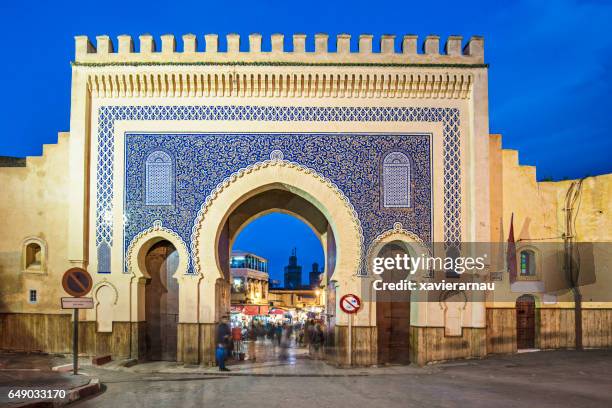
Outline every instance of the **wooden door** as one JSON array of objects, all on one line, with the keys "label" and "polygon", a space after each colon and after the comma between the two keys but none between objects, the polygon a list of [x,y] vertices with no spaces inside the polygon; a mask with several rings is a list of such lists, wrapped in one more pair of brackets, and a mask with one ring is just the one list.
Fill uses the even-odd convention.
[{"label": "wooden door", "polygon": [[[410,318],[410,299],[409,292],[400,292],[396,293],[386,292],[378,292],[376,302],[378,361],[382,364],[410,364],[409,352]],[[407,272],[398,270],[387,270],[382,275],[384,282],[398,282],[407,277]],[[403,256],[405,250],[397,244],[387,244],[378,256],[383,257],[394,257],[398,254]]]},{"label": "wooden door", "polygon": [[382,364],[410,364],[409,351],[410,310],[410,303],[397,301],[382,301],[376,303],[377,311],[378,354],[378,361]]},{"label": "wooden door", "polygon": [[535,301],[532,295],[523,295],[516,300],[516,315],[517,337],[517,349],[524,349],[535,348]]},{"label": "wooden door", "polygon": [[146,267],[151,279],[147,282],[145,296],[146,335],[145,339],[147,360],[176,361],[178,313],[178,282],[172,277],[178,265],[178,253],[172,244],[166,240],[153,245],[147,254],[145,261]]},{"label": "wooden door", "polygon": [[391,303],[391,328],[389,342],[389,347],[390,351],[389,362],[397,364],[410,364],[409,354],[410,308],[410,302],[404,302],[396,301]]},{"label": "wooden door", "polygon": [[376,308],[377,320],[376,318],[377,331],[378,360],[379,364],[384,364],[389,363],[390,349],[391,324],[392,320],[391,315],[391,302],[383,301],[377,301]]}]

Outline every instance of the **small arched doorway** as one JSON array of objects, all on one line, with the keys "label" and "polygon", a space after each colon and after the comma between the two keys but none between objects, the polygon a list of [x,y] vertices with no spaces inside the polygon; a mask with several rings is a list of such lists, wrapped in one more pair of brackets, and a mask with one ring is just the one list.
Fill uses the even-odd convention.
[{"label": "small arched doorway", "polygon": [[530,349],[535,348],[535,298],[531,295],[521,295],[516,301],[516,319],[517,341],[517,349]]},{"label": "small arched doorway", "polygon": [[[381,291],[376,294],[376,312],[378,359],[379,364],[410,364],[409,354],[410,320],[410,291],[392,291]],[[403,258],[406,253],[410,257],[410,253],[405,243],[398,241],[393,241],[384,245],[376,257],[383,258],[394,258],[398,255]],[[409,272],[405,270],[388,269],[380,275],[384,282],[399,282],[407,277]]]},{"label": "small arched doorway", "polygon": [[176,361],[177,355],[178,296],[178,282],[173,276],[178,267],[179,259],[178,252],[173,244],[166,240],[161,240],[150,247],[145,256],[145,263],[147,274],[151,277],[147,281],[145,288],[145,305],[146,335],[145,340],[146,350],[145,355],[148,360]]}]

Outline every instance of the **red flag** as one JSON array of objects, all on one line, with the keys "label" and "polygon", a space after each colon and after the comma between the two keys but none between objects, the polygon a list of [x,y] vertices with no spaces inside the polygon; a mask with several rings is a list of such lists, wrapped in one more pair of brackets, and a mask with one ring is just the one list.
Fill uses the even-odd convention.
[{"label": "red flag", "polygon": [[513,224],[513,218],[514,214],[512,212],[510,224],[510,228],[508,240],[507,253],[507,266],[510,282],[511,283],[515,282],[517,275],[516,249]]}]

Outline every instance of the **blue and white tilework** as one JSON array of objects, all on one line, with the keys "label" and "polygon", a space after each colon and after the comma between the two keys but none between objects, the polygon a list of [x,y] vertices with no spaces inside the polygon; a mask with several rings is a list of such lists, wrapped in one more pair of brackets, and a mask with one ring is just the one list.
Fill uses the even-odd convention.
[{"label": "blue and white tilework", "polygon": [[[126,134],[125,226],[124,249],[138,232],[148,227],[151,219],[161,219],[189,244],[191,229],[198,210],[208,194],[222,180],[236,170],[269,158],[273,150],[281,151],[285,159],[312,168],[338,185],[356,209],[363,228],[366,247],[379,234],[399,222],[420,236],[426,242],[431,240],[431,142],[430,135],[362,134],[143,134]],[[443,123],[444,185],[444,236],[446,242],[459,242],[461,238],[461,212],[459,110],[450,108],[313,107],[243,106],[102,106],[99,111],[96,226],[96,246],[112,245],[112,221],[104,216],[111,211],[114,152],[113,128],[115,120],[243,120],[276,121],[403,121],[439,122]],[[411,208],[384,208],[381,202],[382,161],[385,154],[397,151],[405,153],[411,159]],[[145,206],[145,157],[156,150],[166,151],[173,157],[175,177],[173,206]]]},{"label": "blue and white tilework", "polygon": [[382,179],[383,193],[383,206],[390,208],[403,208],[410,207],[410,189],[411,185],[410,168],[410,160],[407,155],[397,150],[386,155],[383,161],[383,175]]},{"label": "blue and white tilework", "polygon": [[146,205],[173,205],[173,189],[175,177],[173,169],[172,155],[162,150],[155,150],[148,155],[145,162],[145,201]]}]

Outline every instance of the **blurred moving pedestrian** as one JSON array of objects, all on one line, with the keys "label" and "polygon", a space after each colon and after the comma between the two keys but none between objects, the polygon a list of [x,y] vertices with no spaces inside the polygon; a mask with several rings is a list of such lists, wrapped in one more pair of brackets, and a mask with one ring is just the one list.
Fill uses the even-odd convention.
[{"label": "blurred moving pedestrian", "polygon": [[220,322],[217,327],[216,336],[216,341],[217,347],[215,351],[216,360],[219,367],[219,371],[231,371],[225,367],[225,363],[230,349],[231,339],[231,332],[227,316],[223,316]]},{"label": "blurred moving pedestrian", "polygon": [[321,358],[321,347],[325,342],[325,333],[321,324],[318,323],[314,325],[311,331],[310,344],[311,346],[309,350],[311,356],[315,358]]},{"label": "blurred moving pedestrian", "polygon": [[275,336],[275,338],[279,346],[281,343],[281,339],[283,331],[283,326],[282,328],[281,323],[278,323],[275,328],[274,334]]},{"label": "blurred moving pedestrian", "polygon": [[[236,326],[231,329],[231,333],[233,349],[233,355],[235,359],[239,359],[243,359],[244,356],[242,348],[242,328],[240,322]],[[240,354],[243,354],[241,358]]]}]

